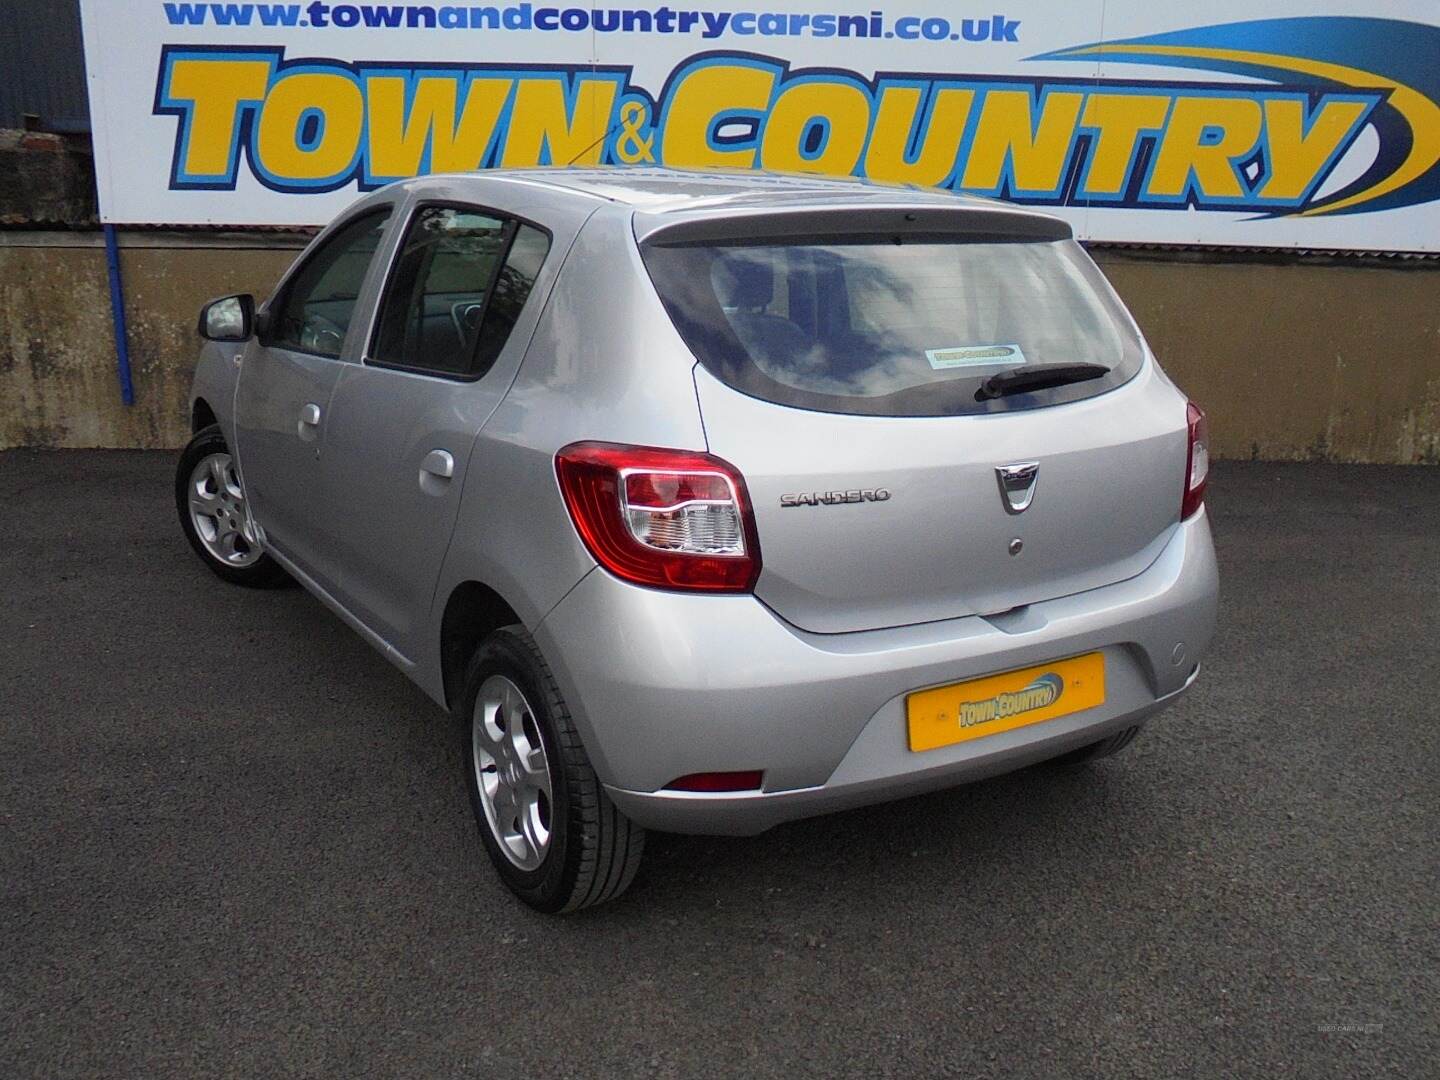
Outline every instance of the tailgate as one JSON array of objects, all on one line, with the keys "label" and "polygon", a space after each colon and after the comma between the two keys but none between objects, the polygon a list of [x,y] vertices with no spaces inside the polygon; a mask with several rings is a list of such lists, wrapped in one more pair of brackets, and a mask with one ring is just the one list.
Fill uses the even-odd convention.
[{"label": "tailgate", "polygon": [[[763,563],[756,594],[790,623],[813,632],[845,632],[997,612],[1134,577],[1155,560],[1177,524],[1187,449],[1183,398],[1149,369],[1129,385],[1104,396],[1053,408],[987,416],[876,418],[785,409],[738,393],[697,367],[697,389],[711,451],[735,464],[744,475],[754,505]],[[1032,501],[1022,513],[1010,512],[996,472],[998,465],[1038,462]]]}]

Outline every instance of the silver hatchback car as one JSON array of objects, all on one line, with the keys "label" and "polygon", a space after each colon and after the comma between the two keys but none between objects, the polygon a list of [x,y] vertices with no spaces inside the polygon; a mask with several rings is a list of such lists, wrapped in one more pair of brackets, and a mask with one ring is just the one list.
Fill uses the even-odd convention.
[{"label": "silver hatchback car", "polygon": [[953,785],[1048,758],[1077,762],[1113,753],[1193,682],[1216,621],[1217,571],[1203,500],[1208,468],[1206,419],[1165,376],[1120,301],[1061,220],[1003,203],[809,177],[638,170],[537,170],[426,177],[368,194],[317,237],[262,306],[242,295],[207,304],[192,401],[193,437],[176,471],[178,516],[200,558],[225,580],[262,587],[297,580],[463,722],[467,784],[483,840],[503,880],[542,911],[572,910],[618,896],[635,875],[646,829],[748,835],[792,819]]}]

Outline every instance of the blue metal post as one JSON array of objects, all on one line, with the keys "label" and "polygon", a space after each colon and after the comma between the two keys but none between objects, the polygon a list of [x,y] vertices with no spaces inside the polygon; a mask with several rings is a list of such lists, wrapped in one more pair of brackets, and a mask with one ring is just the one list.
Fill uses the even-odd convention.
[{"label": "blue metal post", "polygon": [[128,332],[115,227],[106,223],[103,227],[117,359],[117,369],[123,405],[130,406],[135,403],[128,345]]}]

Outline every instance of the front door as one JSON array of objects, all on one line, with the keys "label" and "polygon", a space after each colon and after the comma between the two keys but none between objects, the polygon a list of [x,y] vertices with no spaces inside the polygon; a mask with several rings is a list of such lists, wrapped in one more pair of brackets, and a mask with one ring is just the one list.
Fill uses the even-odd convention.
[{"label": "front door", "polygon": [[291,271],[267,307],[268,328],[244,353],[235,399],[236,450],[251,512],[263,532],[265,545],[317,580],[321,467],[331,395],[344,369],[347,334],[390,212],[387,207],[366,212],[334,229]]},{"label": "front door", "polygon": [[551,243],[546,232],[491,212],[451,205],[420,205],[413,214],[384,289],[369,350],[362,364],[346,365],[330,404],[322,469],[326,496],[327,556],[345,568],[337,596],[352,613],[404,655],[414,655],[415,639],[429,610],[454,523],[476,436],[509,387],[534,317],[512,336]]}]

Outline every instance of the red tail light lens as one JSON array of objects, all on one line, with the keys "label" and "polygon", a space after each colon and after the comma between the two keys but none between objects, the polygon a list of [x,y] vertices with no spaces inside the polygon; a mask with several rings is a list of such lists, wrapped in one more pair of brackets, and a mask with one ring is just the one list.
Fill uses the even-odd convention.
[{"label": "red tail light lens", "polygon": [[1209,448],[1208,421],[1204,412],[1192,402],[1187,404],[1188,448],[1185,484],[1182,500],[1181,516],[1182,521],[1197,512],[1203,504],[1209,474]]},{"label": "red tail light lens", "polygon": [[757,533],[743,477],[731,464],[711,455],[695,452],[584,441],[564,447],[556,456],[557,475],[564,500],[581,539],[599,563],[616,576],[636,584],[672,590],[738,593],[751,591],[761,567]]},{"label": "red tail light lens", "polygon": [[731,792],[757,790],[762,786],[763,772],[759,770],[747,771],[700,773],[683,776],[666,785],[666,790],[674,790],[698,792]]}]

